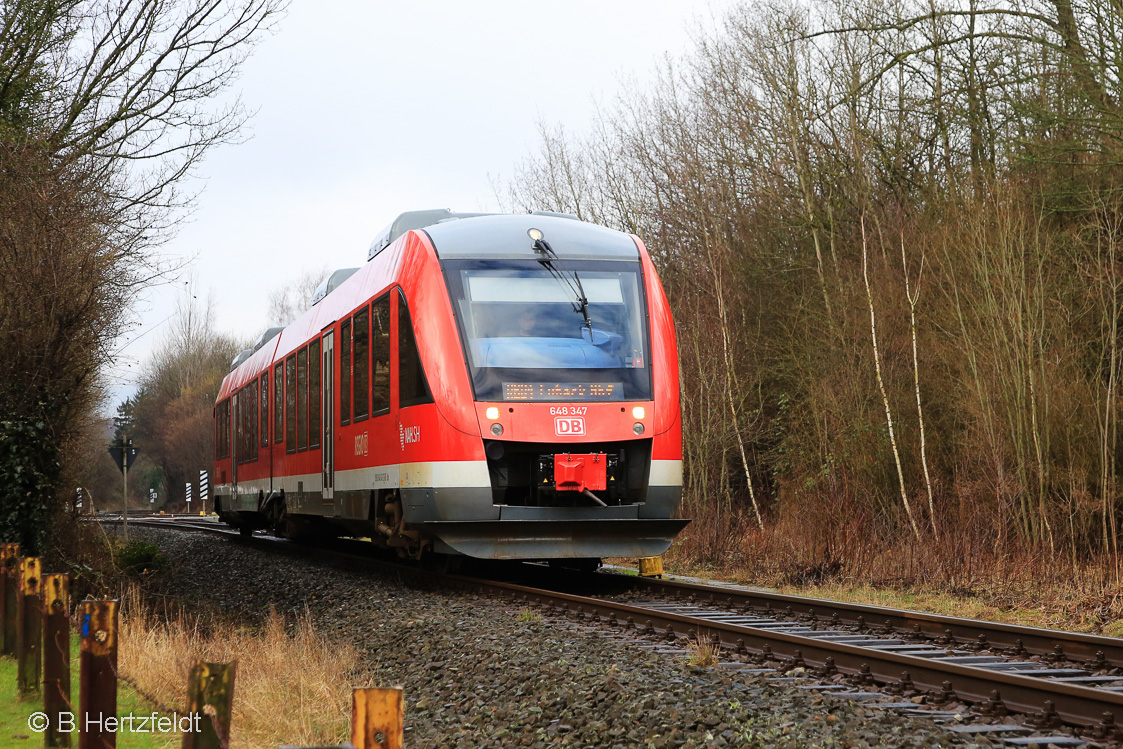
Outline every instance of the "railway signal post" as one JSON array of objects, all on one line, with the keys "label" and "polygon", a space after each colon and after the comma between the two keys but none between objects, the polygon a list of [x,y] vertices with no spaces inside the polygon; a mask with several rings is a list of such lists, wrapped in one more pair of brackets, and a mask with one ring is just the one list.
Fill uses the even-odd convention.
[{"label": "railway signal post", "polygon": [[110,446],[108,450],[123,474],[123,503],[122,507],[123,513],[122,518],[124,539],[128,539],[127,520],[128,482],[127,484],[128,469],[133,465],[140,449],[133,446],[132,440],[122,436],[122,446]]}]

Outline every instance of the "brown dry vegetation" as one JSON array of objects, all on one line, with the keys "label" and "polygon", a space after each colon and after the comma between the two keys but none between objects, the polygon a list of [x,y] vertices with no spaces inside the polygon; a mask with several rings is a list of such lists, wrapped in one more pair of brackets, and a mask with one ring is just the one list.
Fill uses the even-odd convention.
[{"label": "brown dry vegetation", "polygon": [[287,621],[273,610],[262,628],[240,626],[215,614],[189,616],[182,611],[169,616],[156,616],[134,591],[125,596],[120,625],[120,672],[135,683],[140,693],[168,708],[183,710],[188,672],[196,659],[222,663],[237,661],[231,743],[232,747],[336,745],[349,736],[351,681],[358,657],[348,645],[328,641],[317,633],[308,614],[295,621]]},{"label": "brown dry vegetation", "polygon": [[649,88],[633,87],[589,133],[575,136],[545,125],[540,150],[525,161],[507,187],[510,206],[564,211],[641,235],[652,253],[676,313],[683,393],[685,515],[695,518],[671,558],[764,582],[837,580],[983,596],[999,607],[1039,607],[1101,624],[1123,617],[1119,422],[1123,292],[1123,38],[1123,8],[1106,0],[999,2],[963,6],[941,0],[816,2],[747,2],[712,27],[699,30],[694,51],[665,65]]}]

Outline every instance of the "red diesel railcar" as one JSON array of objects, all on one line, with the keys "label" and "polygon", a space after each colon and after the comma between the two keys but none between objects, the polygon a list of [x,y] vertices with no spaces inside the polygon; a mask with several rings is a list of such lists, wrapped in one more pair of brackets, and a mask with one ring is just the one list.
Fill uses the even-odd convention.
[{"label": "red diesel railcar", "polygon": [[663,552],[688,521],[675,518],[681,494],[681,426],[675,337],[670,308],[650,258],[640,238],[555,214],[489,215],[421,211],[402,214],[372,245],[368,261],[361,269],[334,273],[310,309],[285,329],[272,329],[236,359],[216,401],[215,507],[222,519],[246,532],[268,527],[289,538],[308,534],[368,537],[415,559],[427,551],[487,558],[596,560],[610,556],[653,556]]}]

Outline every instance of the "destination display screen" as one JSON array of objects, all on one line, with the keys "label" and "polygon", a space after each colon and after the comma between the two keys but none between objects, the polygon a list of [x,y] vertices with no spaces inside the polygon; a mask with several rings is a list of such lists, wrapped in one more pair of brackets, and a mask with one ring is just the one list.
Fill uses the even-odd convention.
[{"label": "destination display screen", "polygon": [[511,383],[503,382],[503,401],[582,401],[621,400],[623,396],[623,382],[571,383]]}]

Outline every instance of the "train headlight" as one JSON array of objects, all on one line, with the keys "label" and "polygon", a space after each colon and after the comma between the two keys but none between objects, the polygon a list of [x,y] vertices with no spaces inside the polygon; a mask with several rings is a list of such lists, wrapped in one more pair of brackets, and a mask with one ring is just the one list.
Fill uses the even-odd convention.
[{"label": "train headlight", "polygon": [[491,425],[490,431],[494,436],[498,437],[502,435],[504,430],[502,424],[496,423]]},{"label": "train headlight", "polygon": [[486,410],[486,418],[490,420],[495,420],[499,418],[499,409],[496,407],[488,407]]},{"label": "train headlight", "polygon": [[642,406],[635,406],[632,410],[632,414],[635,419],[641,420],[645,418],[645,408]]},{"label": "train headlight", "polygon": [[532,228],[527,231],[529,237],[535,242],[537,242],[542,239],[544,235],[543,235],[542,231],[536,228]]},{"label": "train headlight", "polygon": [[634,434],[638,436],[643,434],[645,430],[642,423],[637,422],[633,426],[633,430]]}]

